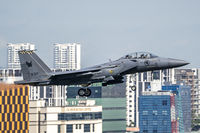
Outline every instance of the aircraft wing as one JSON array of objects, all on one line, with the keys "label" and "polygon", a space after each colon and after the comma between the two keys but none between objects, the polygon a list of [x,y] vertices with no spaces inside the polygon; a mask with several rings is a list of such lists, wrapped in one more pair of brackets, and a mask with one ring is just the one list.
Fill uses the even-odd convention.
[{"label": "aircraft wing", "polygon": [[99,72],[103,69],[108,68],[113,68],[118,66],[102,66],[100,67],[93,67],[80,70],[73,71],[59,72],[53,73],[51,77],[49,78],[51,79],[55,79],[53,78],[60,79],[66,79],[70,78],[83,77],[90,77],[94,75],[94,74]]},{"label": "aircraft wing", "polygon": [[83,76],[88,76],[95,72],[97,72],[101,70],[102,69],[92,69],[90,70],[81,70],[73,71],[59,72],[53,74],[50,78],[56,78],[54,77],[59,78],[65,78],[63,79],[69,78],[73,78]]}]

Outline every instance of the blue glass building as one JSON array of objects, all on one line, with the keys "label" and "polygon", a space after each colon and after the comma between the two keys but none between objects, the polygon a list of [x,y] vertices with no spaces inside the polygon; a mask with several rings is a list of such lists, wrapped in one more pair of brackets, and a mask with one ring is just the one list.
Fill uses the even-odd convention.
[{"label": "blue glass building", "polygon": [[147,92],[139,97],[139,123],[140,133],[171,133],[171,125],[170,98],[170,92]]},{"label": "blue glass building", "polygon": [[176,94],[175,101],[176,114],[179,125],[179,132],[185,133],[190,132],[191,132],[191,87],[187,86],[177,85],[170,85],[166,86],[162,86],[162,90],[167,91],[171,91]]}]

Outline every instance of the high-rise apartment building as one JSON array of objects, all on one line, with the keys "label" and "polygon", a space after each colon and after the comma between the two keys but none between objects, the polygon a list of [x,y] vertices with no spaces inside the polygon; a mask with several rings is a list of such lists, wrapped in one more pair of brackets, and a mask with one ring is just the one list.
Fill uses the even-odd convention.
[{"label": "high-rise apartment building", "polygon": [[193,118],[196,118],[200,116],[200,69],[196,68],[194,69],[175,69],[174,72],[174,83],[177,84],[183,84],[187,85],[191,87],[191,104],[192,114]]},{"label": "high-rise apartment building", "polygon": [[77,70],[81,68],[81,45],[77,43],[71,43],[61,44],[57,43],[55,44],[54,45],[54,68],[57,69],[73,70]]},{"label": "high-rise apartment building", "polygon": [[30,43],[20,43],[14,44],[10,43],[6,45],[8,46],[8,55],[7,64],[8,68],[16,68],[14,69],[18,68],[22,68],[20,66],[20,63],[18,53],[19,50],[35,50],[35,45]]}]

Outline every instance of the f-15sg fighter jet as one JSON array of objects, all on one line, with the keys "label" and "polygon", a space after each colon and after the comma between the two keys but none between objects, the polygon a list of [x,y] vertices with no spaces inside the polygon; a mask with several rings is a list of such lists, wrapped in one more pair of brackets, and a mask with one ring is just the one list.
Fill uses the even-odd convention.
[{"label": "f-15sg fighter jet", "polygon": [[117,60],[94,66],[78,70],[73,71],[57,72],[52,72],[50,68],[36,55],[34,51],[23,50],[18,52],[21,66],[21,70],[23,77],[23,81],[16,81],[15,84],[26,84],[34,86],[59,85],[82,85],[82,88],[78,92],[79,96],[91,96],[91,90],[87,87],[93,83],[101,82],[103,86],[120,83],[123,83],[123,77],[127,74],[133,74],[139,72],[158,70],[173,68],[183,66],[189,64],[189,63],[183,60],[174,59],[170,58],[165,58],[157,56],[151,53],[145,52],[138,52],[126,55],[122,57]]}]

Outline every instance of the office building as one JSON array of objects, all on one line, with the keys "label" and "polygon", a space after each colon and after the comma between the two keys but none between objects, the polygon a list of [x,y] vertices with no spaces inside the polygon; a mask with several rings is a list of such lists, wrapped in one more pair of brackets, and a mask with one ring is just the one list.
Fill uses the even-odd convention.
[{"label": "office building", "polygon": [[29,133],[102,133],[102,108],[103,107],[94,105],[95,102],[91,101],[84,100],[80,101],[79,102],[76,106],[55,107],[46,107],[45,105],[45,101],[43,100],[38,100],[36,101],[30,101],[30,111],[29,115],[30,125],[30,129]]},{"label": "office building", "polygon": [[28,93],[29,89],[28,86],[14,85],[0,84],[0,132],[3,133],[24,133],[28,133],[29,127],[28,112],[29,114],[29,106]]},{"label": "office building", "polygon": [[13,69],[19,69],[21,68],[19,59],[18,52],[20,50],[35,50],[35,45],[30,43],[20,43],[14,44],[11,43],[7,44],[8,48],[8,52],[7,65],[10,70],[10,68]]},{"label": "office building", "polygon": [[119,133],[126,132],[126,90],[125,83],[121,83],[123,84],[119,84],[110,86],[102,87],[102,93],[101,104],[103,107],[103,133]]},{"label": "office building", "polygon": [[169,133],[167,132],[174,133],[190,133],[191,131],[191,111],[190,106],[191,104],[190,87],[186,86],[174,85],[169,85],[165,86],[162,86],[162,91],[154,92],[143,92],[139,97],[139,124],[140,132],[143,133]]},{"label": "office building", "polygon": [[162,89],[162,85],[166,83],[171,83],[173,80],[173,76],[172,78],[173,73],[173,69],[168,69],[166,70],[161,70],[150,72],[152,71],[147,72],[139,73],[128,75],[126,77],[126,81],[125,79],[126,85],[126,108],[127,131],[134,132],[138,132],[139,130],[139,121],[138,102],[138,97],[144,92],[154,91],[158,91]]},{"label": "office building", "polygon": [[177,119],[175,111],[174,94],[170,92],[143,92],[143,93],[139,98],[139,123],[140,133],[177,133]]},{"label": "office building", "polygon": [[56,69],[73,70],[77,70],[81,68],[81,45],[76,43],[71,43],[61,44],[57,43],[55,44],[54,45],[54,68]]},{"label": "office building", "polygon": [[[101,85],[97,85],[89,87],[91,89],[92,93],[87,99],[91,100],[95,100],[97,106],[98,105],[99,105],[103,107],[102,117],[103,121],[103,133],[119,133],[126,132],[126,103],[125,84],[117,84],[119,85],[115,85],[103,87]],[[67,101],[68,105],[76,105],[80,99],[86,99],[83,97],[79,97],[77,93],[79,88],[81,87],[68,87],[67,90]]]}]

